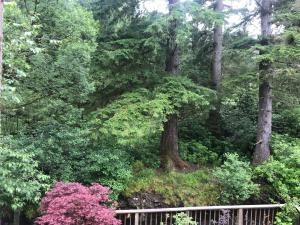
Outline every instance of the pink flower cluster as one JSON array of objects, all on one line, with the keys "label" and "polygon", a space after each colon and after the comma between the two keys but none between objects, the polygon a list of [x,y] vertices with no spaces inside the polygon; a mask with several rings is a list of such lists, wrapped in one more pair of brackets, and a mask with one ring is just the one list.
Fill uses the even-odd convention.
[{"label": "pink flower cluster", "polygon": [[120,221],[115,218],[115,214],[113,210],[103,205],[103,203],[107,202],[110,191],[109,189],[96,183],[89,187],[86,187],[78,183],[68,183],[58,182],[50,192],[48,192],[41,202],[40,210],[42,215],[36,220],[36,224],[41,225],[121,225]]}]

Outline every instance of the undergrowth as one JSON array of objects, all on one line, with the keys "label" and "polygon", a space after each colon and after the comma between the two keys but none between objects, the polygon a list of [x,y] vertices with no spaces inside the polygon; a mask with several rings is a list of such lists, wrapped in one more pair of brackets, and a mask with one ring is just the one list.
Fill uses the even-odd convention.
[{"label": "undergrowth", "polygon": [[190,206],[209,205],[213,205],[217,204],[216,199],[218,199],[218,194],[217,189],[215,185],[211,179],[211,171],[207,169],[203,169],[194,171],[189,173],[182,173],[173,171],[168,173],[161,173],[156,171],[156,170],[145,168],[144,169],[141,163],[136,163],[134,171],[135,173],[134,177],[130,182],[127,187],[124,193],[123,193],[125,197],[131,197],[134,193],[141,192],[156,193],[161,195],[165,199],[165,203],[171,205],[177,206],[179,205]]}]

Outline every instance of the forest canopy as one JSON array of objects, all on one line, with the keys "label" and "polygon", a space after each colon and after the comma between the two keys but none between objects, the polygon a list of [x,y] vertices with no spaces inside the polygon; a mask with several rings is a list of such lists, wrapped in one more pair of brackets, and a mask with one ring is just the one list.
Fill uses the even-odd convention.
[{"label": "forest canopy", "polygon": [[[193,206],[227,204],[286,203],[299,206],[300,196],[300,26],[300,3],[294,0],[256,0],[242,7],[237,7],[242,1],[208,0],[166,0],[157,7],[167,6],[164,10],[149,10],[144,0],[11,0],[0,3],[1,24],[0,31],[3,47],[1,51],[0,116],[0,222],[12,221],[14,216],[22,218],[21,224],[30,224],[38,215],[38,204],[47,191],[57,182],[76,182],[86,185],[98,183],[111,189],[110,197],[117,202],[117,208],[134,208],[147,207],[131,200],[149,193],[162,199],[157,207]],[[277,224],[292,224],[294,209],[286,209],[288,213],[279,215]],[[153,205],[150,198],[149,207]]]}]

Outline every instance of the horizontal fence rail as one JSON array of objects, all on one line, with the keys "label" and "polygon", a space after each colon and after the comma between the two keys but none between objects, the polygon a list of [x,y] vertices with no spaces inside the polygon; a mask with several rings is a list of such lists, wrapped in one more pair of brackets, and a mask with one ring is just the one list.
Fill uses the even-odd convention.
[{"label": "horizontal fence rail", "polygon": [[274,225],[275,217],[277,212],[284,205],[278,204],[271,205],[245,205],[223,206],[195,207],[173,208],[144,209],[128,210],[117,210],[116,213],[118,219],[122,221],[122,225],[171,225],[175,224],[175,220],[174,216],[179,213],[183,213],[190,217],[197,222],[197,225]]}]

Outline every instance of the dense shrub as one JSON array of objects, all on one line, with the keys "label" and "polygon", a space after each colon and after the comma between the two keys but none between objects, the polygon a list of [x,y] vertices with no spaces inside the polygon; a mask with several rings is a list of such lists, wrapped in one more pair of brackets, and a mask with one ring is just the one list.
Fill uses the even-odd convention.
[{"label": "dense shrub", "polygon": [[274,130],[277,132],[285,134],[288,134],[295,137],[300,137],[300,108],[299,106],[294,108],[284,110],[278,114],[274,114]]},{"label": "dense shrub", "polygon": [[224,163],[221,167],[215,169],[213,176],[215,177],[216,181],[219,185],[220,191],[220,201],[225,204],[235,204],[240,203],[248,199],[258,191],[258,185],[252,181],[253,173],[251,168],[250,163],[242,161],[237,154],[233,153],[229,154],[225,154],[226,159]]},{"label": "dense shrub", "polygon": [[271,146],[274,153],[267,163],[260,166],[255,169],[255,174],[257,181],[261,183],[263,188],[262,189],[261,198],[265,197],[264,201],[278,201],[281,203],[286,203],[282,211],[279,212],[276,217],[276,224],[285,225],[292,225],[297,214],[294,206],[300,204],[300,188],[299,184],[300,176],[300,139],[290,137],[286,135],[282,135],[274,134],[272,137],[272,141]]},{"label": "dense shrub", "polygon": [[[299,169],[300,167],[300,139],[291,138],[287,136],[281,135],[273,135],[272,147],[273,151],[273,157],[266,163],[256,168],[255,173],[258,179],[263,181],[270,185],[277,198],[282,201],[289,201],[292,197],[300,199],[300,185],[299,187],[300,173]],[[273,195],[268,194],[269,197]]]},{"label": "dense shrub", "polygon": [[[104,138],[99,138],[95,140],[91,138],[94,134],[88,128],[84,127],[85,120],[80,120],[81,111],[64,105],[61,105],[63,115],[54,118],[49,115],[49,120],[37,123],[38,127],[35,130],[33,134],[20,135],[18,138],[17,148],[25,147],[29,152],[34,152],[39,164],[40,168],[54,180],[61,180],[71,182],[79,182],[85,184],[90,184],[94,182],[100,183],[111,188],[113,197],[117,198],[118,194],[125,189],[125,184],[131,176],[130,158],[128,155],[130,151],[129,147],[121,146],[115,143],[114,140],[108,140]],[[51,102],[48,107],[52,109],[52,104],[60,104]]]},{"label": "dense shrub", "polygon": [[58,182],[51,191],[46,194],[41,203],[40,210],[42,215],[36,220],[36,224],[41,225],[88,225],[86,224],[95,225],[119,225],[120,221],[116,219],[113,210],[104,205],[109,200],[108,196],[110,192],[108,188],[102,186],[96,183],[89,187],[86,187],[78,183],[66,183]]},{"label": "dense shrub", "polygon": [[293,199],[284,205],[280,211],[276,214],[275,223],[277,225],[292,225],[297,224],[296,221],[298,217],[299,219],[299,213],[295,206],[298,206],[300,202],[296,199]]},{"label": "dense shrub", "polygon": [[211,151],[205,146],[201,143],[193,140],[194,141],[180,143],[180,154],[182,158],[182,159],[194,164],[201,165],[213,165],[219,162],[218,154],[212,151]]},{"label": "dense shrub", "polygon": [[[14,210],[21,209],[29,203],[37,203],[40,199],[43,193],[48,187],[49,177],[43,174],[38,168],[38,162],[34,160],[34,155],[23,150],[16,151],[15,149],[12,149],[0,143],[0,209],[6,208]],[[4,141],[2,138],[0,141]]]},{"label": "dense shrub", "polygon": [[[227,138],[217,137],[212,134],[206,126],[205,122],[207,118],[203,116],[199,116],[196,112],[191,112],[194,113],[191,117],[186,118],[182,118],[179,122],[179,126],[180,140],[182,140],[182,144],[188,144],[192,142],[196,142],[206,147],[210,151],[219,155],[232,151],[234,147],[230,141]],[[185,149],[181,149],[184,145],[179,147],[181,151]]]}]

